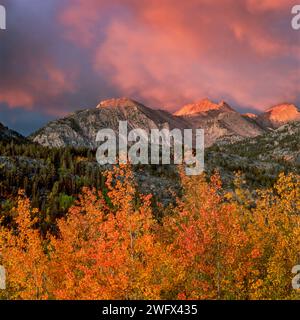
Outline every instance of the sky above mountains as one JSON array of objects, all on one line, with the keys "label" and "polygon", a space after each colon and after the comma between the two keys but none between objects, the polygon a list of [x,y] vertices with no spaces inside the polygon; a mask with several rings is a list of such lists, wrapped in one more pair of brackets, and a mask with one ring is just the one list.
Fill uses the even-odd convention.
[{"label": "sky above mountains", "polygon": [[187,1],[175,0],[104,0],[0,0],[7,10],[7,31],[0,30],[0,121],[25,134],[30,133],[49,120],[82,108],[96,106],[100,100],[112,97],[127,96],[150,106],[175,111],[185,104],[207,97],[216,101],[224,100],[240,111],[258,111],[282,102],[290,102],[300,105],[300,32],[291,28],[291,10],[295,0],[191,0]]}]

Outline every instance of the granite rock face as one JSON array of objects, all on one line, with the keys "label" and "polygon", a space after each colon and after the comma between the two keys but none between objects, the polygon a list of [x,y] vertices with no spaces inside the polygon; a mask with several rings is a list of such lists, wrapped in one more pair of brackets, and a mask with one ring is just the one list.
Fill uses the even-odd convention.
[{"label": "granite rock face", "polygon": [[271,107],[263,113],[259,115],[258,116],[256,120],[257,123],[264,127],[268,127],[272,129],[274,129],[278,128],[283,125],[291,122],[300,121],[300,112],[298,108],[293,104],[282,104]]},{"label": "granite rock face", "polygon": [[63,147],[67,146],[97,148],[96,137],[97,133],[100,129],[107,128],[113,129],[117,133],[119,129],[119,121],[128,121],[128,130],[140,128],[144,129],[148,134],[151,129],[174,128],[184,129],[189,127],[189,123],[182,119],[162,110],[153,110],[131,99],[124,98],[120,99],[113,99],[102,101],[95,109],[87,109],[76,112],[62,119],[50,122],[43,128],[31,135],[30,139],[44,146],[55,147]]},{"label": "granite rock face", "polygon": [[264,133],[264,129],[260,127],[257,123],[243,116],[230,107],[227,103],[223,101],[217,104],[212,102],[208,99],[204,99],[194,104],[190,104],[185,106],[174,114],[181,117],[190,123],[191,127],[204,129],[205,137],[205,145],[208,147],[219,141],[227,143],[238,141],[248,137],[254,137]]},{"label": "granite rock face", "polygon": [[287,123],[300,120],[300,113],[296,106],[288,104],[280,105],[271,108],[260,115],[248,114],[243,115],[236,111],[225,102],[215,103],[207,99],[202,100],[198,102],[186,105],[173,114],[163,110],[156,110],[149,108],[138,102],[127,98],[121,98],[117,99],[110,99],[100,102],[96,108],[82,110],[73,113],[64,118],[52,121],[29,137],[32,141],[48,147],[67,147],[65,146],[97,148],[96,137],[97,133],[100,129],[109,128],[118,133],[119,127],[119,121],[128,121],[128,130],[140,128],[149,133],[151,129],[160,129],[165,128],[172,129],[177,128],[181,130],[186,129],[204,129],[205,137],[205,147],[209,147],[216,143],[219,144],[228,144],[243,140],[247,138],[253,138],[262,135]]}]

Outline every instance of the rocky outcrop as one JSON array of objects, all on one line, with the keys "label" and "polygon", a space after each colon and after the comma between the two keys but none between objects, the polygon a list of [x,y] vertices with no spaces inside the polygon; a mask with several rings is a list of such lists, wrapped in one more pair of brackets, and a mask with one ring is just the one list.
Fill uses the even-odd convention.
[{"label": "rocky outcrop", "polygon": [[206,147],[210,146],[216,142],[223,142],[225,143],[238,141],[248,137],[254,137],[264,133],[264,130],[254,122],[244,117],[233,109],[225,102],[223,101],[217,104],[206,99],[194,104],[190,104],[185,106],[174,114],[181,117],[190,123],[191,127],[204,129],[205,135],[205,143]]},{"label": "rocky outcrop", "polygon": [[259,188],[262,186],[267,187],[273,184],[280,172],[292,172],[296,174],[300,174],[300,122],[296,122],[286,124],[274,130],[271,130],[262,135],[252,138],[248,138],[233,144],[222,145],[216,144],[206,151],[205,168],[206,172],[211,173],[215,170],[219,171],[225,184],[230,185],[234,179],[234,172],[242,172],[246,180],[248,188]]},{"label": "rocky outcrop", "polygon": [[171,128],[176,128],[183,129],[189,127],[189,124],[183,119],[174,116],[166,111],[160,110],[153,110],[131,99],[123,98],[121,99],[111,99],[103,101],[94,109],[87,109],[76,112],[62,119],[51,122],[37,132],[30,136],[30,139],[42,145],[52,147],[61,147],[68,146],[96,148],[96,136],[98,131],[103,128],[108,128],[113,129],[117,133],[119,129],[119,121],[128,121],[128,130],[138,128],[142,128],[148,132],[152,129]]},{"label": "rocky outcrop", "polygon": [[259,115],[256,119],[257,123],[258,123],[262,126],[267,127],[274,129],[278,128],[283,125],[292,122],[296,121],[300,121],[300,112],[298,108],[293,104],[279,104],[281,105],[277,105],[270,108],[265,112]]},{"label": "rocky outcrop", "polygon": [[128,121],[128,130],[137,128],[141,128],[147,131],[148,134],[151,129],[174,128],[178,128],[182,130],[186,128],[199,128],[204,129],[205,137],[205,146],[208,147],[216,143],[221,144],[233,143],[247,138],[251,138],[259,136],[286,123],[294,121],[300,120],[300,113],[296,106],[288,104],[276,106],[259,115],[249,114],[241,115],[225,102],[215,103],[207,99],[191,104],[186,105],[172,115],[168,112],[163,110],[155,110],[147,107],[142,104],[127,98],[122,98],[118,99],[110,99],[100,102],[96,108],[83,110],[72,113],[66,117],[49,123],[44,127],[30,136],[31,140],[44,146],[55,147],[63,147],[67,146],[97,148],[96,137],[97,133],[100,129],[107,128],[113,129],[117,134],[119,127],[119,120]]}]

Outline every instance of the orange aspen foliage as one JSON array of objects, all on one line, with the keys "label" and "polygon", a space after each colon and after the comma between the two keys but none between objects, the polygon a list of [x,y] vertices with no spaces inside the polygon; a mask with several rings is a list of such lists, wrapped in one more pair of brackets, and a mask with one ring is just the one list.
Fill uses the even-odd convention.
[{"label": "orange aspen foliage", "polygon": [[291,286],[292,271],[293,266],[300,264],[300,181],[299,177],[291,174],[287,175],[281,174],[277,182],[273,188],[259,192],[259,197],[254,208],[249,216],[249,222],[247,226],[247,232],[260,251],[261,255],[256,261],[257,276],[251,279],[252,285],[249,291],[251,299],[280,299],[300,297],[298,293]]},{"label": "orange aspen foliage", "polygon": [[221,183],[218,175],[214,175],[208,184],[203,177],[183,177],[184,197],[177,208],[174,216],[166,219],[165,224],[169,229],[175,240],[171,243],[174,259],[182,273],[178,283],[178,297],[190,299],[222,299],[243,298],[247,297],[247,279],[252,271],[254,247],[242,226],[237,206],[233,203],[225,203],[221,196]]},{"label": "orange aspen foliage", "polygon": [[67,218],[58,222],[59,238],[52,237],[50,243],[52,248],[51,259],[51,269],[54,286],[53,290],[55,298],[60,299],[151,299],[159,298],[161,277],[158,272],[164,251],[155,240],[154,227],[150,202],[150,196],[141,196],[139,205],[136,201],[136,192],[131,171],[127,168],[122,167],[108,173],[107,182],[109,205],[105,203],[103,196],[95,191],[84,190],[77,205],[70,209]]},{"label": "orange aspen foliage", "polygon": [[300,176],[281,174],[274,187],[266,190],[258,190],[254,198],[246,191],[239,187],[230,193],[223,191],[220,178],[216,173],[207,182],[205,176],[197,177],[182,176],[183,197],[167,209],[168,214],[159,222],[154,219],[151,203],[151,195],[138,195],[130,166],[120,166],[107,173],[106,189],[104,193],[85,188],[65,217],[57,221],[57,233],[43,238],[38,229],[40,213],[30,207],[30,201],[20,192],[16,207],[10,212],[13,219],[10,227],[0,226],[0,264],[5,267],[7,276],[7,289],[0,292],[0,299],[278,299],[300,299],[299,291],[292,289],[291,281],[294,276],[291,272],[293,266],[300,264]]},{"label": "orange aspen foliage", "polygon": [[44,252],[43,242],[39,232],[34,226],[37,222],[37,210],[31,209],[29,200],[25,198],[22,192],[19,192],[17,207],[12,210],[15,217],[15,227],[9,230],[3,227],[0,230],[0,252],[2,260],[2,265],[5,267],[7,276],[7,289],[3,298],[16,299],[44,299],[48,298],[47,283],[48,259]]}]

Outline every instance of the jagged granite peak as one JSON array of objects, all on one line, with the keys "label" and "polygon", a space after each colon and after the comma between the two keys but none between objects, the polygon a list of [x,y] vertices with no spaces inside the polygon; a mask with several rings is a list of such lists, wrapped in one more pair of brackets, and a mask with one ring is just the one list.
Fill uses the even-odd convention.
[{"label": "jagged granite peak", "polygon": [[207,99],[204,99],[197,103],[189,104],[185,106],[175,113],[176,116],[183,118],[190,123],[192,128],[200,128],[204,129],[205,139],[205,146],[207,147],[221,140],[226,143],[238,141],[248,137],[254,137],[265,132],[259,125],[251,120],[244,117],[233,109],[233,108],[223,101],[217,104]]},{"label": "jagged granite peak", "polygon": [[268,109],[257,117],[257,122],[262,125],[262,126],[267,127],[274,129],[278,128],[284,124],[296,121],[300,121],[300,111],[296,105],[287,103],[283,103],[283,104],[276,105]]},{"label": "jagged granite peak", "polygon": [[166,111],[160,110],[153,110],[133,100],[126,98],[112,99],[101,101],[96,108],[77,111],[62,119],[56,120],[49,123],[44,127],[30,136],[33,141],[45,146],[54,147],[62,147],[67,146],[97,148],[96,137],[97,133],[100,129],[107,128],[113,129],[117,133],[119,129],[119,121],[128,121],[128,130],[138,128],[142,128],[148,132],[152,129],[171,128],[177,128],[181,129],[188,128],[189,124],[183,119],[174,116]]},{"label": "jagged granite peak", "polygon": [[205,137],[205,146],[208,147],[215,143],[230,143],[242,140],[246,138],[259,136],[269,130],[268,128],[275,128],[287,122],[298,120],[299,111],[296,106],[289,104],[284,104],[276,106],[257,116],[252,114],[242,115],[225,102],[214,103],[208,99],[203,99],[196,103],[186,105],[173,115],[164,110],[160,110],[152,109],[134,100],[127,98],[120,98],[116,99],[108,99],[99,103],[96,108],[81,110],[73,113],[62,119],[50,122],[43,128],[31,135],[30,139],[44,146],[57,147],[63,147],[67,146],[97,148],[96,137],[97,133],[100,129],[107,128],[112,128],[117,134],[119,127],[119,121],[127,121],[129,130],[136,128],[141,128],[145,130],[149,133],[151,129],[174,128],[184,129],[189,128],[198,129],[196,128],[204,129]]},{"label": "jagged granite peak", "polygon": [[234,111],[226,102],[222,101],[219,103],[215,103],[210,100],[206,98],[195,103],[188,104],[182,107],[181,109],[174,113],[174,115],[179,116],[192,116],[196,115],[200,113],[206,113],[211,111],[228,112],[234,112]]}]

